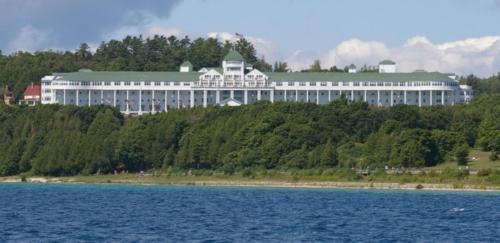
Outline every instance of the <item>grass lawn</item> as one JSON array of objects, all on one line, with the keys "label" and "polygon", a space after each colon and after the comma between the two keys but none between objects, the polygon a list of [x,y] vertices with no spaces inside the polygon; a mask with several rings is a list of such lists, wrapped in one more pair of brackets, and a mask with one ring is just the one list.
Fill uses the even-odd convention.
[{"label": "grass lawn", "polygon": [[[487,168],[494,169],[500,169],[500,160],[495,161],[491,161],[489,158],[489,152],[484,152],[477,149],[471,149],[469,155],[469,161],[468,165],[470,170],[489,169]],[[454,161],[449,161],[438,165],[434,167],[429,167],[426,169],[431,170],[443,170],[444,168],[448,168],[457,169],[458,167],[457,163]]]}]

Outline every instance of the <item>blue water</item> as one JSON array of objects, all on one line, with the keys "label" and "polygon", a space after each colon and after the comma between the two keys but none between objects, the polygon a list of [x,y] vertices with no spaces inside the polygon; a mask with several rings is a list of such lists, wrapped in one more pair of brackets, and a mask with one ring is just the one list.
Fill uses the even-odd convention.
[{"label": "blue water", "polygon": [[97,185],[0,184],[0,241],[73,242],[77,241],[94,242],[112,241],[129,242],[306,242],[371,241],[416,241],[483,242],[499,241],[500,233],[500,193],[430,192],[414,191],[302,189],[246,188],[223,188],[164,186]]}]

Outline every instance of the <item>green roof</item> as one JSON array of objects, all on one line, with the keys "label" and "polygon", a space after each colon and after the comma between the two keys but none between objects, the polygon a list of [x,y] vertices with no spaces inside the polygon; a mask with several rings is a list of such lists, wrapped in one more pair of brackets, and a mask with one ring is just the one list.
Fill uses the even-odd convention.
[{"label": "green roof", "polygon": [[[405,81],[452,81],[448,74],[433,72],[396,73],[353,73],[331,72],[269,72],[265,73],[271,81],[349,81],[386,81],[390,82]],[[73,81],[197,81],[202,74],[198,72],[139,72],[125,71],[107,72],[96,71],[92,72],[55,73],[54,76],[58,76],[58,80]]]},{"label": "green roof", "polygon": [[223,68],[221,67],[203,67],[206,68],[209,72],[212,68],[213,69],[221,74],[223,74]]},{"label": "green roof", "polygon": [[231,51],[225,56],[224,60],[227,61],[244,61],[244,60],[241,54],[236,51]]},{"label": "green roof", "polygon": [[193,67],[193,66],[189,61],[185,61],[180,65],[182,66],[186,66]]},{"label": "green roof", "polygon": [[270,80],[279,81],[386,81],[390,82],[405,81],[451,81],[452,79],[446,74],[436,72],[416,73],[369,73],[371,72],[363,73],[354,73],[332,72],[269,72],[264,74],[266,74]]},{"label": "green roof", "polygon": [[122,71],[102,71],[97,72],[83,72],[61,73],[57,73],[53,75],[60,77],[59,80],[74,81],[191,81],[198,80],[201,74],[197,72],[144,72]]},{"label": "green roof", "polygon": [[396,64],[394,61],[386,59],[386,60],[381,61],[379,64],[382,65],[392,65]]}]

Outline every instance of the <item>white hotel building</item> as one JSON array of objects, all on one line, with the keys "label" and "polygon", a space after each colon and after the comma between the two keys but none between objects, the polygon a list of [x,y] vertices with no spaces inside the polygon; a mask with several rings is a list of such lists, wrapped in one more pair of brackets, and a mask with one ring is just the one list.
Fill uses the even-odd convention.
[{"label": "white hotel building", "polygon": [[363,101],[374,106],[390,106],[398,104],[405,104],[422,106],[441,105],[453,105],[459,103],[468,103],[473,97],[472,89],[468,86],[460,85],[454,75],[435,72],[416,71],[411,73],[398,73],[394,62],[386,60],[379,63],[379,71],[358,73],[352,64],[348,73],[336,72],[262,72],[247,65],[239,53],[232,51],[223,59],[222,68],[204,68],[194,72],[190,63],[186,62],[181,65],[179,72],[101,72],[86,70],[70,73],[56,73],[42,78],[42,104],[56,104],[87,106],[103,104],[117,107],[126,114],[139,114],[159,112],[186,107],[217,105],[237,105],[248,104],[261,100],[267,100],[271,102],[309,102],[319,104],[326,104],[342,96],[351,101]]}]

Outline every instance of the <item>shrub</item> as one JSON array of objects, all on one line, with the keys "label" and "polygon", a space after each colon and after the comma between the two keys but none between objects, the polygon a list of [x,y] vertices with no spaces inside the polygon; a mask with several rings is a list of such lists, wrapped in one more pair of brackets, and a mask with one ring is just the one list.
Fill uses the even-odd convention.
[{"label": "shrub", "polygon": [[244,177],[254,177],[254,171],[250,168],[245,168],[247,169],[243,169],[241,172],[241,175]]},{"label": "shrub", "polygon": [[477,172],[477,176],[489,176],[491,174],[492,170],[488,168],[489,169],[481,169]]},{"label": "shrub", "polygon": [[455,149],[454,154],[458,165],[467,165],[468,161],[469,151],[469,149],[467,145],[460,145]]},{"label": "shrub", "polygon": [[493,151],[492,151],[489,156],[489,158],[491,161],[495,161],[498,160],[498,156],[497,152]]}]

